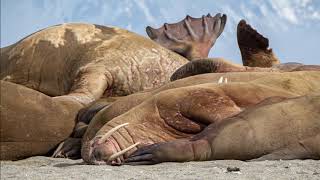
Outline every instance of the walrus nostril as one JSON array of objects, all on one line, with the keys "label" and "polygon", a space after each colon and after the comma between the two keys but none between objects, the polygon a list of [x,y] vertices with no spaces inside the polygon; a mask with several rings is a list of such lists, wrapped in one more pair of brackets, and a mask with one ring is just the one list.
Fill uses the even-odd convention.
[{"label": "walrus nostril", "polygon": [[102,160],[103,154],[100,150],[96,150],[96,148],[93,153],[93,155],[94,159],[98,161]]}]

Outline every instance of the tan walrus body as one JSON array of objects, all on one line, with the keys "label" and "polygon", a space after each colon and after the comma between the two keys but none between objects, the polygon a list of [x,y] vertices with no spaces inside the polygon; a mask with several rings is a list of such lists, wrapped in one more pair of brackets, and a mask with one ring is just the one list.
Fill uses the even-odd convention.
[{"label": "tan walrus body", "polygon": [[253,108],[250,108],[235,116],[227,119],[223,123],[212,124],[200,133],[189,139],[181,139],[164,143],[156,144],[141,148],[130,156],[126,161],[129,164],[152,164],[169,161],[176,161],[180,162],[191,161],[200,161],[221,159],[258,160],[300,159],[320,159],[320,101],[320,93],[303,96],[282,100],[270,101],[270,99]]},{"label": "tan walrus body", "polygon": [[[256,105],[262,101],[272,97],[287,98],[300,96],[319,91],[320,87],[318,81],[320,78],[320,73],[311,71],[309,72],[270,73],[266,76],[263,72],[259,78],[259,73],[240,73],[212,74],[212,79],[213,83],[209,83],[196,85],[189,85],[193,83],[197,84],[195,80],[197,76],[179,80],[166,85],[168,87],[173,87],[175,83],[179,84],[179,81],[184,81],[187,87],[183,87],[183,82],[180,86],[173,89],[164,90],[166,86],[162,87],[163,91],[154,94],[146,93],[144,101],[140,104],[134,101],[134,97],[142,99],[144,95],[141,93],[122,98],[100,112],[96,115],[89,126],[86,134],[83,139],[82,156],[86,162],[93,163],[112,163],[108,158],[113,154],[124,149],[137,142],[140,142],[139,148],[158,142],[164,142],[185,137],[189,138],[193,135],[201,132],[204,128],[210,124],[215,124]],[[127,122],[131,123],[123,129],[120,129],[116,132],[104,142],[99,142],[100,137],[107,133],[114,127]],[[220,75],[228,77],[231,83],[223,84],[217,84]],[[117,163],[122,162],[133,151],[128,151],[123,156],[119,156],[113,163]],[[248,78],[248,74],[258,74],[250,81]],[[121,108],[128,106],[131,102],[133,107]],[[240,82],[242,75],[245,82]],[[236,77],[235,82],[229,77]],[[210,75],[199,75],[203,77],[207,77]]]},{"label": "tan walrus body", "polygon": [[103,94],[119,96],[126,95],[139,91],[156,87],[167,82],[171,74],[179,67],[187,62],[186,59],[137,34],[119,28],[102,26],[87,24],[64,24],[53,26],[35,33],[8,47],[1,49],[1,79],[26,86],[30,88],[51,96],[56,96],[69,95],[85,105],[100,98]]},{"label": "tan walrus body", "polygon": [[104,96],[121,96],[156,87],[168,82],[171,74],[179,67],[189,61],[178,54],[164,48],[152,41],[129,31],[113,27],[107,27],[89,24],[62,24],[38,31],[10,46],[1,49],[1,129],[1,159],[17,159],[34,155],[45,154],[60,142],[71,134],[77,112],[84,106]]}]

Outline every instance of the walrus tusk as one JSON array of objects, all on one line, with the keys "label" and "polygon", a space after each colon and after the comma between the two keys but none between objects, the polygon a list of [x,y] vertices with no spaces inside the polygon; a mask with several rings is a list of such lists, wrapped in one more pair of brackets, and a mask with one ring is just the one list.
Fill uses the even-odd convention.
[{"label": "walrus tusk", "polygon": [[141,143],[139,142],[138,142],[134,144],[125,149],[114,154],[109,157],[108,161],[111,161],[115,159],[124,154],[135,147]]},{"label": "walrus tusk", "polygon": [[223,76],[221,76],[218,81],[218,85],[219,84],[223,83],[223,78],[224,80]]},{"label": "walrus tusk", "polygon": [[218,84],[226,83],[224,84],[228,83],[228,82],[227,78],[224,78],[223,76],[221,76],[218,81]]},{"label": "walrus tusk", "polygon": [[60,143],[58,147],[56,149],[51,157],[58,157],[58,153],[59,154],[61,155],[61,151],[63,146],[65,142],[61,142],[63,143]]},{"label": "walrus tusk", "polygon": [[101,137],[98,141],[99,144],[104,142],[116,131],[122,127],[125,126],[129,125],[129,123],[126,123],[119,125],[113,128],[105,134],[101,136]]}]

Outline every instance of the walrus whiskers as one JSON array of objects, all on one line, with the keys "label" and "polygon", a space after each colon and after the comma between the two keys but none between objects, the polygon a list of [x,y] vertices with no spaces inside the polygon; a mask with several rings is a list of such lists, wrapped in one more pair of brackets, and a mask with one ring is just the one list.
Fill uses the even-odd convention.
[{"label": "walrus whiskers", "polygon": [[99,145],[101,143],[103,143],[116,131],[122,127],[125,126],[129,125],[129,123],[125,123],[120,125],[119,125],[113,128],[105,134],[101,136],[101,137],[98,141]]},{"label": "walrus whiskers", "polygon": [[139,142],[138,142],[134,144],[121,151],[118,152],[112,155],[108,158],[108,161],[111,161],[115,159],[124,154],[135,147],[141,143]]}]

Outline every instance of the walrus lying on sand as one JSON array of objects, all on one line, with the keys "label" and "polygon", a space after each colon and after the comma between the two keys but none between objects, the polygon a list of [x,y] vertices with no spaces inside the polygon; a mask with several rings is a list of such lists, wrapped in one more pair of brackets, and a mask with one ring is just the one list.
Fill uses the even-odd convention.
[{"label": "walrus lying on sand", "polygon": [[[206,58],[208,54],[208,49],[198,50],[204,47],[208,47],[209,38],[204,31],[197,29],[202,26],[206,26],[206,18],[211,17],[210,14],[201,18],[193,18],[188,16],[183,20],[174,24],[166,24],[157,30],[147,26],[146,31],[150,38],[167,48],[191,59],[190,62],[184,65],[174,72],[170,79],[174,81],[178,79],[205,73],[246,72],[284,72],[310,70],[320,70],[320,66],[305,65],[298,63],[293,63],[279,64],[280,62],[269,47],[269,40],[260,34],[243,20],[240,21],[237,28],[237,35],[239,47],[242,55],[243,64],[248,66],[243,66],[232,63],[221,58]],[[53,156],[54,157],[66,157],[74,159],[80,158],[81,139],[86,131],[87,125],[96,113],[106,106],[110,105],[110,101],[108,98],[97,101],[82,109],[78,115],[77,125],[71,137],[59,145]],[[104,122],[111,119],[133,107],[139,104],[144,100],[146,95],[134,95],[132,99],[126,98],[117,102],[126,102],[117,109],[113,109],[114,112],[104,116],[105,120]],[[171,85],[160,88],[152,93],[159,92],[168,87],[172,88],[181,86],[181,83],[171,83]],[[190,81],[190,84],[196,84],[205,83],[208,79],[197,78],[194,82]],[[231,77],[233,82],[238,80],[243,81],[247,81],[241,75],[242,79]],[[222,76],[215,76],[215,81]],[[221,17],[222,22],[227,20]],[[256,73],[252,73],[251,76],[256,76]],[[208,38],[201,39],[199,36]],[[188,22],[192,22],[189,27]],[[220,24],[224,26],[225,22]],[[259,67],[250,67],[252,66],[261,66]],[[186,84],[182,86],[188,86]]]},{"label": "walrus lying on sand", "polygon": [[226,119],[220,122],[212,123],[201,132],[187,139],[180,139],[172,141],[150,145],[140,148],[125,160],[125,164],[137,165],[146,164],[154,164],[162,162],[177,161],[175,162],[196,161],[215,160],[219,159],[260,160],[299,159],[320,159],[320,93],[312,95],[307,95],[294,98],[284,99],[268,99],[262,102],[253,108],[249,108],[235,116]]},{"label": "walrus lying on sand", "polygon": [[[0,62],[1,72],[0,76],[1,82],[1,142],[0,159],[18,159],[30,156],[45,154],[57,144],[70,135],[74,126],[74,120],[79,109],[104,96],[122,96],[157,87],[168,82],[171,75],[175,70],[188,62],[189,60],[163,47],[149,39],[123,29],[90,24],[68,23],[50,27],[36,32],[12,45],[1,49],[1,58]],[[217,14],[213,17],[206,17],[206,21],[211,25],[207,32],[210,36],[205,48],[209,50],[223,31],[226,20],[226,15]],[[202,31],[205,26],[197,26],[197,30]],[[197,21],[188,22],[192,27]],[[197,39],[192,42],[197,45]],[[44,119],[51,119],[49,123]]]},{"label": "walrus lying on sand", "polygon": [[[201,78],[194,76],[176,81],[168,84],[162,87],[162,91],[139,93],[124,97],[105,108],[97,114],[90,123],[87,131],[82,140],[82,157],[86,162],[94,164],[117,164],[121,163],[135,150],[151,144],[171,141],[177,139],[185,138],[189,139],[193,136],[201,132],[210,124],[219,124],[242,112],[249,113],[254,110],[256,106],[264,100],[273,97],[277,100],[301,96],[320,91],[320,73],[313,71],[302,71],[300,72],[276,73],[229,73],[223,74],[232,82],[224,83],[217,83],[222,74],[209,74],[199,75]],[[286,121],[288,116],[275,116],[278,121]],[[196,79],[202,79],[205,84],[191,85],[193,83],[197,84]],[[296,110],[296,113],[302,113],[299,117],[303,117],[306,112],[302,110],[300,111]],[[264,114],[255,113],[256,117],[265,116]],[[314,116],[319,117],[319,114],[313,114]],[[209,80],[209,84],[204,82]],[[242,76],[243,82],[240,81]]]},{"label": "walrus lying on sand", "polygon": [[[156,31],[153,35],[155,42],[158,37],[166,38],[165,42],[171,46],[166,49],[147,39],[130,32],[117,28],[86,24],[66,24],[54,26],[37,32],[8,47],[1,48],[1,98],[1,159],[18,159],[34,155],[43,155],[53,149],[54,145],[70,135],[74,124],[75,117],[79,109],[104,96],[121,96],[148,89],[152,89],[168,82],[171,75],[177,68],[185,64],[190,60],[204,59],[215,42],[222,32],[226,21],[226,15],[217,14],[213,17],[209,15],[198,18],[188,17],[176,25],[172,24],[164,26],[159,35]],[[247,39],[238,37],[239,46],[248,46],[248,44],[240,42]],[[255,50],[266,49],[267,46],[260,47],[252,43]],[[45,123],[46,115],[50,115],[50,123]],[[229,72],[227,69],[220,68],[221,72]],[[172,27],[178,28],[177,35]],[[266,61],[278,62],[270,58]],[[240,37],[247,33],[239,33]],[[29,100],[29,94],[34,98]],[[86,127],[80,126],[83,131]],[[177,55],[182,54],[187,58]],[[26,128],[21,132],[21,127]],[[101,105],[98,110],[105,105]],[[45,131],[40,131],[40,127]]]}]

